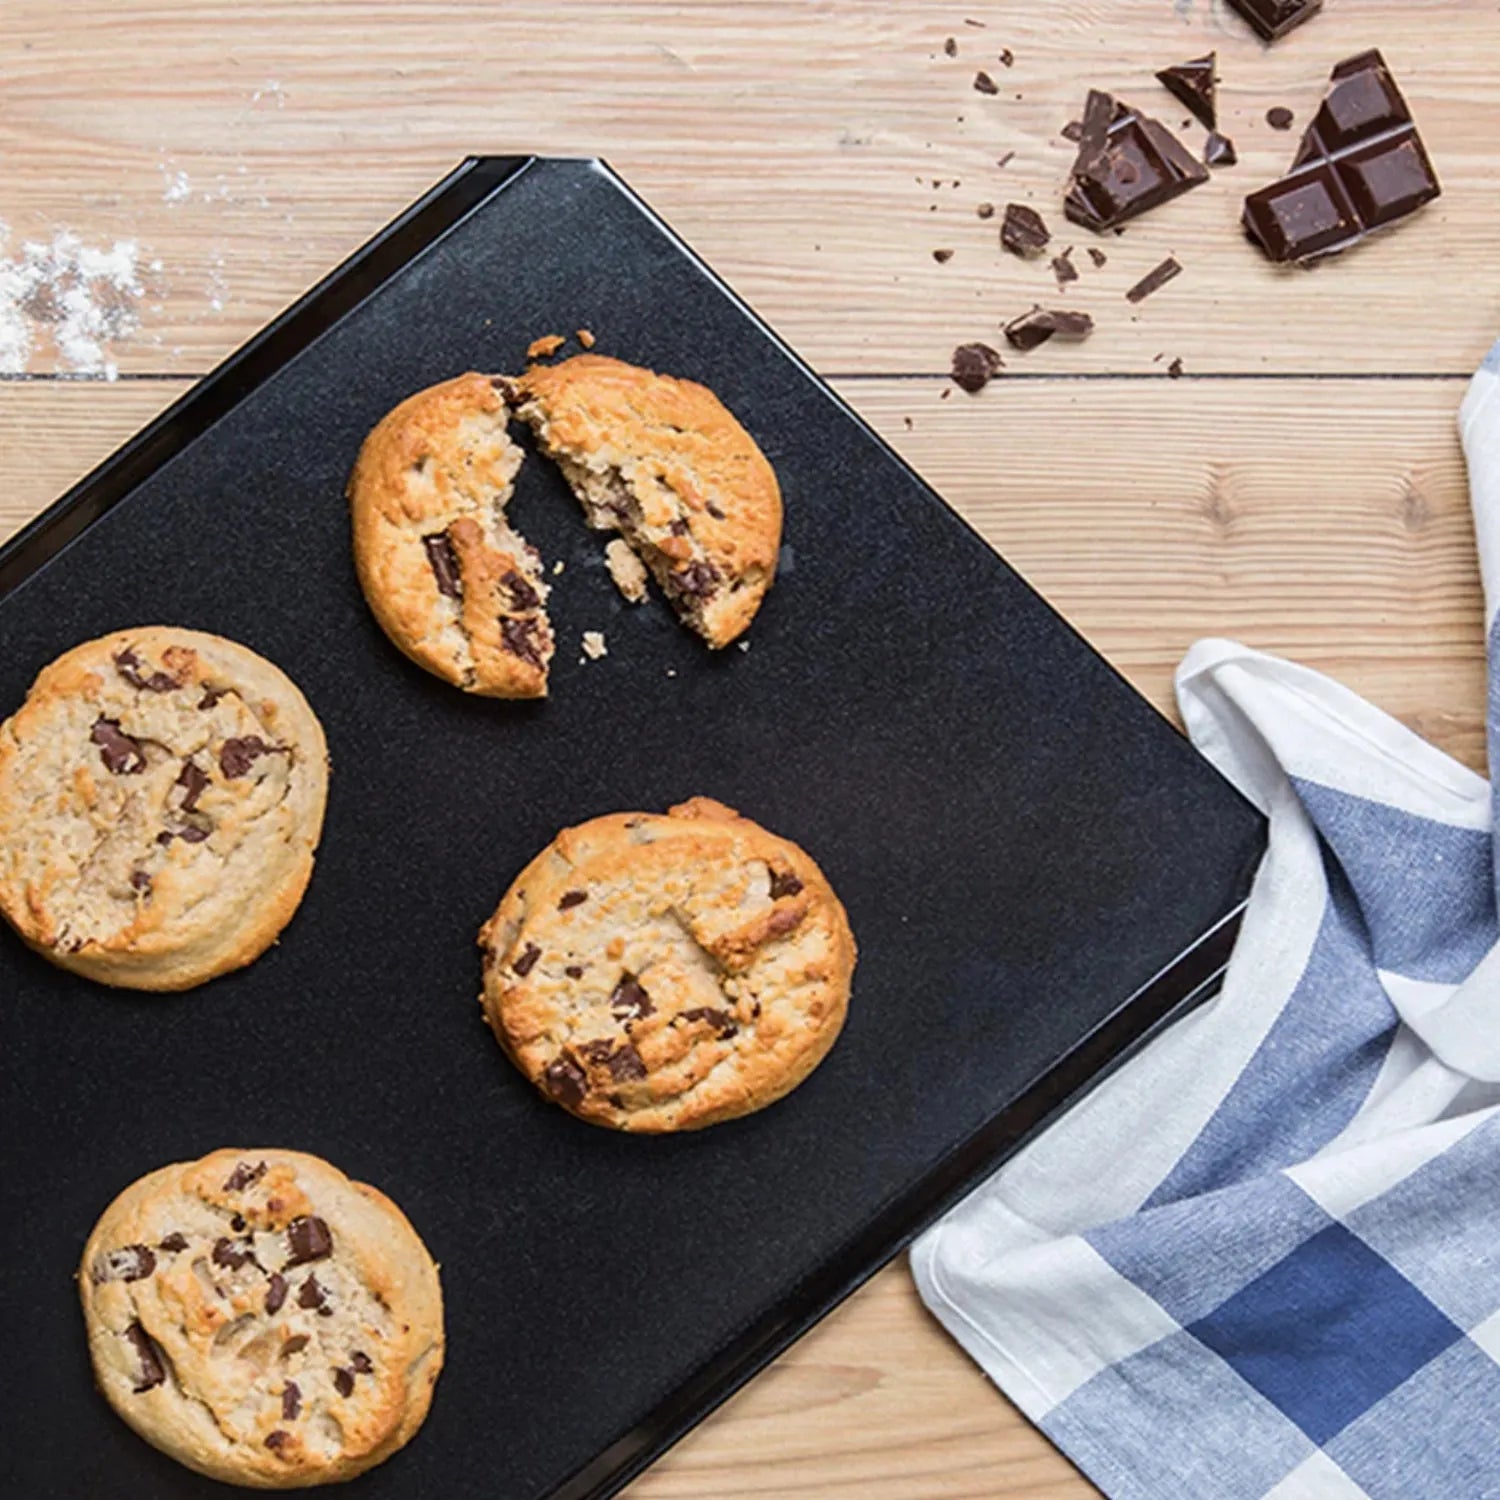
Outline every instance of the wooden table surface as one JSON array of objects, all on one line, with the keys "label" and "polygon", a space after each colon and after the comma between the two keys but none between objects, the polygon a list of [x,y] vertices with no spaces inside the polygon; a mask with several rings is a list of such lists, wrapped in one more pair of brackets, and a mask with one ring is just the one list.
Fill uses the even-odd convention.
[{"label": "wooden table surface", "polygon": [[[89,246],[137,245],[143,290],[127,300],[139,326],[111,346],[119,379],[80,378],[40,329],[28,370],[0,378],[0,536],[24,522],[469,152],[605,155],[650,202],[1152,700],[1169,713],[1171,669],[1195,636],[1225,633],[1329,671],[1471,765],[1483,763],[1481,606],[1454,414],[1467,376],[1500,328],[1500,14],[1492,0],[1329,0],[1324,15],[1268,51],[1216,0],[753,0],[684,4],[578,0],[6,0],[0,47],[0,261],[67,229]],[[637,1500],[742,1496],[1071,1500],[1094,1493],[924,1315],[901,1264],[882,1274],[635,1484]],[[1336,60],[1380,45],[1410,100],[1446,191],[1417,221],[1314,272],[1274,272],[1236,232],[1240,197],[1287,167],[1297,136],[1271,130],[1264,111],[1283,103],[1305,124]],[[1157,68],[1218,48],[1222,127],[1238,142],[1241,165],[1102,242],[1064,223],[1058,201],[1073,149],[1058,136],[1091,84],[1112,89],[1177,128],[1186,115],[1151,79]],[[1007,373],[976,398],[944,378],[955,343],[1000,340],[997,325],[1039,301],[1090,310],[1099,325],[1090,341],[1007,356]],[[1003,255],[979,204],[1033,203],[1081,260],[1081,280],[1059,294],[1047,266]],[[1170,251],[1185,273],[1137,308],[1122,293]],[[997,81],[994,96],[972,86],[981,68]],[[1108,252],[1101,270],[1082,254],[1086,242]]]}]

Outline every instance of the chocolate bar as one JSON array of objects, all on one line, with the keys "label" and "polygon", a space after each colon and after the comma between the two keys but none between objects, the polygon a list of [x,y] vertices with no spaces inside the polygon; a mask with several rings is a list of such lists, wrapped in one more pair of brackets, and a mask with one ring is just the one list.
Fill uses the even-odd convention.
[{"label": "chocolate bar", "polygon": [[1310,19],[1322,9],[1323,0],[1230,0],[1231,6],[1267,41],[1277,40],[1295,27]]},{"label": "chocolate bar", "polygon": [[1099,90],[1089,91],[1078,150],[1064,207],[1069,220],[1099,231],[1107,230],[1176,197],[1208,179],[1208,172],[1161,123],[1134,110]]},{"label": "chocolate bar", "polygon": [[1155,73],[1157,80],[1193,113],[1201,123],[1211,131],[1216,127],[1216,52],[1206,56],[1168,67]]},{"label": "chocolate bar", "polygon": [[1336,254],[1411,213],[1442,192],[1407,105],[1379,52],[1372,50],[1339,63],[1332,72],[1331,87],[1301,143],[1288,176],[1246,197],[1242,221],[1247,234],[1273,262],[1306,261]]}]

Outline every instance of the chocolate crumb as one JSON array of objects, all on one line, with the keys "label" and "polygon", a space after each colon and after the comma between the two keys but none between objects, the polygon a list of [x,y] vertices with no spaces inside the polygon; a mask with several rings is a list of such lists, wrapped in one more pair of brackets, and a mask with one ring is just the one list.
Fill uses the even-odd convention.
[{"label": "chocolate crumb", "polygon": [[274,1315],[284,1305],[288,1290],[288,1285],[284,1276],[279,1273],[273,1273],[269,1279],[265,1303],[265,1311],[267,1315]]},{"label": "chocolate crumb", "polygon": [[1125,294],[1127,301],[1137,304],[1157,291],[1181,274],[1182,268],[1174,257],[1169,256],[1150,271]]},{"label": "chocolate crumb", "polygon": [[287,1380],[284,1385],[282,1395],[282,1413],[283,1419],[289,1421],[294,1420],[299,1416],[301,1408],[301,1401],[300,1390],[295,1381]]},{"label": "chocolate crumb", "polygon": [[973,86],[976,91],[986,95],[997,95],[999,90],[992,77],[983,70],[979,70],[975,76]]},{"label": "chocolate crumb", "polygon": [[575,890],[565,891],[558,901],[558,910],[568,910],[584,903],[588,898],[587,891]]},{"label": "chocolate crumb", "polygon": [[1004,67],[1009,68],[1013,66],[1015,60],[1015,56],[1012,50],[1007,47],[1001,50],[998,56],[998,60]]},{"label": "chocolate crumb", "polygon": [[1271,128],[1281,131],[1290,130],[1295,120],[1295,116],[1292,110],[1284,106],[1276,106],[1267,110],[1265,119]]},{"label": "chocolate crumb", "polygon": [[1071,260],[1072,252],[1071,246],[1060,255],[1052,259],[1051,264],[1059,289],[1079,279],[1079,273]]},{"label": "chocolate crumb", "polygon": [[362,1351],[356,1350],[350,1355],[350,1365],[357,1374],[372,1374],[375,1366],[367,1354]]},{"label": "chocolate crumb", "polygon": [[1003,169],[1015,158],[1016,151],[1008,151],[1002,157],[998,158],[996,164],[998,168]]},{"label": "chocolate crumb", "polygon": [[954,252],[952,249],[935,249],[932,253],[934,260],[941,264],[945,263],[953,258]]},{"label": "chocolate crumb", "polygon": [[982,220],[987,220],[993,217],[995,213],[995,206],[989,202],[983,202],[976,206],[976,216]]},{"label": "chocolate crumb", "polygon": [[946,55],[950,57],[956,56],[958,51],[958,45],[955,38],[950,36],[945,40],[943,49]]},{"label": "chocolate crumb", "polygon": [[317,1309],[322,1311],[326,1302],[326,1293],[316,1279],[315,1274],[310,1274],[298,1289],[297,1302],[299,1307],[309,1310]]},{"label": "chocolate crumb", "polygon": [[511,966],[514,973],[521,977],[525,977],[530,972],[542,954],[539,947],[532,943],[528,943],[520,955],[513,961]]},{"label": "chocolate crumb", "polygon": [[567,965],[564,971],[567,977],[574,979],[578,979],[583,976],[584,970],[582,966],[574,965]]},{"label": "chocolate crumb", "polygon": [[1003,366],[1003,361],[997,350],[983,343],[972,343],[959,346],[953,351],[951,377],[954,383],[969,394],[977,394]]},{"label": "chocolate crumb", "polygon": [[1108,258],[1105,252],[1095,247],[1089,247],[1088,253],[1093,264],[1096,268],[1103,268],[1107,263]]},{"label": "chocolate crumb", "polygon": [[1182,358],[1178,357],[1173,359],[1169,364],[1166,372],[1169,377],[1173,379],[1178,379],[1182,377],[1184,370]]},{"label": "chocolate crumb", "polygon": [[353,1373],[348,1368],[338,1367],[333,1370],[333,1383],[338,1395],[347,1398],[352,1395],[355,1383]]}]

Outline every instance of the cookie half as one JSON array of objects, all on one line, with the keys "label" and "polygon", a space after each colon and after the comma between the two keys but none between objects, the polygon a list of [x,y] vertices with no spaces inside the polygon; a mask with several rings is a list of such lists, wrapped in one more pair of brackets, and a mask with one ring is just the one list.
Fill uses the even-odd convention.
[{"label": "cookie half", "polygon": [[220,1481],[262,1488],[294,1488],[348,1479],[383,1461],[412,1438],[427,1414],[445,1350],[438,1270],[412,1226],[394,1202],[315,1156],[280,1149],[226,1150],[149,1173],[122,1192],[99,1219],[83,1252],[78,1278],[95,1379],[110,1404],[139,1435],[186,1466]]},{"label": "cookie half", "polygon": [[803,850],[715,801],[698,797],[663,814],[620,813],[564,830],[518,877],[479,936],[484,956],[483,1008],[498,1042],[521,1070],[545,1095],[584,1120],[628,1131],[659,1132],[701,1127],[761,1109],[797,1087],[825,1057],[844,1024],[856,951],[844,909],[818,866]]},{"label": "cookie half", "polygon": [[774,470],[749,434],[708,388],[598,355],[584,354],[553,365],[534,365],[509,388],[519,416],[529,424],[544,452],[557,462],[581,503],[590,527],[618,532],[640,557],[681,619],[715,648],[729,644],[749,626],[774,578],[782,527],[782,501]]},{"label": "cookie half", "polygon": [[548,592],[537,552],[512,529],[505,513],[523,454],[507,433],[508,406],[487,376],[470,373],[414,394],[385,416],[365,440],[348,484],[356,568],[365,597],[386,634],[409,658],[442,679],[475,694],[505,698],[545,697],[554,641],[543,606]]},{"label": "cookie half", "polygon": [[324,732],[300,691],[278,668],[243,646],[198,631],[159,626],[119,632],[71,649],[40,674],[19,711],[0,727],[0,912],[27,943],[58,965],[107,984],[147,990],[181,990],[251,962],[271,944],[294,914],[309,880],[326,804],[328,767]]}]

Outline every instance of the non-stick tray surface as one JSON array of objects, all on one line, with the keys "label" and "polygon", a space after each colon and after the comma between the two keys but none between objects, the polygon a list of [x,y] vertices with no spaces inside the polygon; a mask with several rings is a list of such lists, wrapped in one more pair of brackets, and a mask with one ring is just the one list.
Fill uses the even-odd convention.
[{"label": "non-stick tray surface", "polygon": [[[327,726],[334,766],[325,839],[307,900],[278,947],[247,971],[177,998],[112,992],[55,970],[0,931],[4,1164],[0,1490],[27,1500],[223,1494],[137,1440],[93,1392],[71,1274],[87,1230],[112,1195],[143,1171],[227,1144],[312,1150],[396,1198],[442,1264],[450,1351],[429,1421],[409,1450],[356,1483],[364,1496],[499,1500],[607,1494],[886,1259],[1059,1102],[1213,977],[1264,835],[1257,815],[599,163],[485,158],[467,165],[0,554],[0,714],[14,709],[39,667],[76,641],[134,623],[178,623],[242,640],[290,672]],[[523,705],[472,699],[422,674],[387,643],[361,599],[351,565],[342,485],[365,431],[402,396],[465,369],[516,371],[533,336],[591,327],[603,352],[710,383],[766,450],[784,486],[787,522],[782,573],[742,650],[710,655],[656,603],[624,606],[562,480],[539,458],[523,469],[513,516],[548,558],[567,561],[552,602],[561,644],[549,702]],[[809,848],[845,899],[861,949],[848,1028],[827,1062],[792,1097],[757,1116],[680,1138],[630,1138],[579,1123],[535,1096],[481,1025],[475,933],[511,877],[558,828],[613,809],[661,808],[698,792],[724,800]],[[604,630],[609,657],[581,662],[582,630]]]}]

